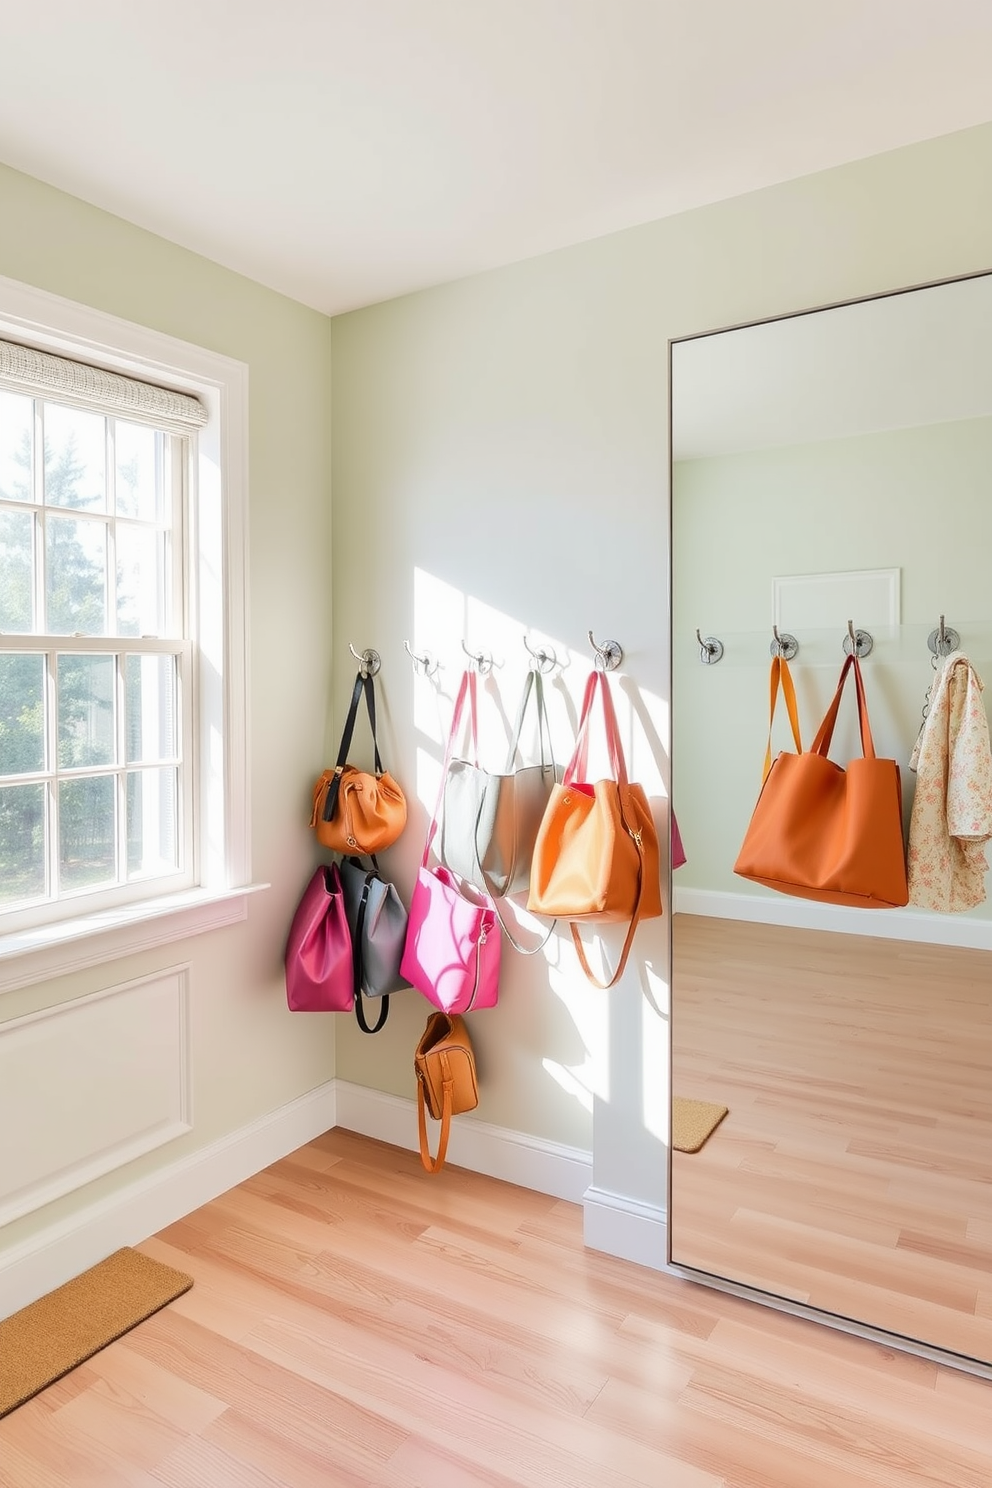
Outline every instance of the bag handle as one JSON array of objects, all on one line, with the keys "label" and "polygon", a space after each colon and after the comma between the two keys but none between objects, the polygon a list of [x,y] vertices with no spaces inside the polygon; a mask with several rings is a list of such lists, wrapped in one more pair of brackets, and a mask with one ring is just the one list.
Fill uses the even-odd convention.
[{"label": "bag handle", "polygon": [[350,750],[360,702],[364,692],[373,741],[375,774],[378,778],[384,773],[377,740],[374,686],[372,675],[358,671],[356,678],[333,775],[325,799],[323,821],[330,822],[333,818],[337,803],[342,773]]},{"label": "bag handle", "polygon": [[596,668],[590,674],[586,686],[575,751],[565,773],[564,784],[568,785],[586,775],[588,754],[588,726],[598,682],[598,688],[603,710],[610,761],[618,787],[622,824],[634,842],[638,853],[638,870],[636,899],[617,968],[608,982],[601,981],[591,971],[576,923],[570,923],[571,935],[583,972],[592,984],[603,991],[615,985],[624,971],[641,914],[644,886],[644,856],[641,829],[635,825],[636,817],[632,809],[626,765],[610,688],[605,671]]},{"label": "bag handle", "polygon": [[[363,889],[356,919],[356,928],[352,943],[353,949],[353,975],[354,1009],[357,1022],[363,1033],[375,1034],[384,1026],[389,1012],[389,993],[381,997],[378,1021],[373,1025],[368,1024],[363,1003],[364,958],[363,951],[363,932],[371,886],[378,876],[377,871],[366,871]],[[361,864],[352,859],[352,863],[361,868]]]},{"label": "bag handle", "polygon": [[442,766],[437,799],[426,837],[421,866],[426,868],[430,848],[436,834],[448,771],[456,742],[459,736],[465,703],[468,698],[473,756],[477,764],[477,691],[476,672],[466,670],[462,675],[455,703]]},{"label": "bag handle", "polygon": [[875,749],[869,721],[864,685],[858,657],[852,653],[846,657],[842,667],[836,692],[811,746],[811,752],[827,757],[841,701],[843,690],[849,674],[853,669],[856,689],[860,737],[863,756],[868,759],[875,759]]},{"label": "bag handle", "polygon": [[442,1050],[439,1057],[441,1061],[443,1098],[440,1135],[437,1156],[432,1159],[429,1149],[426,1121],[426,1105],[424,1087],[424,1077],[418,1068],[418,1118],[420,1153],[423,1166],[431,1174],[439,1172],[444,1163],[449,1139],[453,1100],[453,1083],[447,1051]]},{"label": "bag handle", "polygon": [[[505,773],[510,774],[518,751],[526,710],[532,693],[536,700],[541,764],[542,771],[548,768],[545,752],[545,734],[547,738],[547,750],[553,775],[557,771],[544,695],[542,674],[536,669],[531,667],[525,680],[513,734],[508,753]],[[499,900],[505,897],[505,883],[503,889],[498,888],[485,869],[478,848],[478,831],[485,804],[484,800],[481,804],[475,827],[476,858],[485,887],[491,898],[501,929],[515,950],[524,955],[534,955],[545,948],[558,922],[553,919],[546,935],[535,945],[528,948],[517,941],[500,911]]]},{"label": "bag handle", "polygon": [[802,753],[802,747],[795,689],[787,659],[777,655],[772,658],[770,672],[770,702],[769,731],[762,777],[762,783],[766,779],[772,765],[772,732],[779,686],[785,701],[792,733],[797,753]]},{"label": "bag handle", "polygon": [[530,668],[524,684],[504,773],[511,773],[518,751],[526,710],[532,693],[536,701],[541,768],[546,769],[548,761],[545,754],[545,740],[547,736],[547,753],[552,769],[556,767],[544,694],[542,674],[535,668]]},{"label": "bag handle", "polygon": [[597,668],[590,673],[586,683],[575,748],[564,775],[563,784],[568,785],[585,778],[587,769],[590,720],[597,691],[601,701],[610,762],[614,777],[625,790],[628,784],[625,761],[612,697],[605,672]]}]

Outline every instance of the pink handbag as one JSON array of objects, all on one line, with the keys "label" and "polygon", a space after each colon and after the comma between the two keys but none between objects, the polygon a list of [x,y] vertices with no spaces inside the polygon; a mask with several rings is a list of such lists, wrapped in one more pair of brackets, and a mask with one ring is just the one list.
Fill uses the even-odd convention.
[{"label": "pink handbag", "polygon": [[410,907],[406,938],[400,970],[402,976],[422,993],[435,1007],[450,1015],[493,1006],[497,1003],[501,957],[500,926],[492,900],[475,889],[463,893],[457,877],[443,866],[428,867],[429,852],[437,830],[440,807],[454,742],[458,736],[469,680],[465,674],[458,693],[441,776],[441,787],[427,836]]},{"label": "pink handbag", "polygon": [[338,867],[334,864],[317,867],[293,917],[285,951],[287,1003],[291,1011],[351,1011],[354,1003],[352,943]]}]

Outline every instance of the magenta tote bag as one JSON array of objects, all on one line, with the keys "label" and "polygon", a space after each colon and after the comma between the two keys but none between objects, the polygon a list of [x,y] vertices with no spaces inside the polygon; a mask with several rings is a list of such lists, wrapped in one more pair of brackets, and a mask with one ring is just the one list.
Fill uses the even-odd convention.
[{"label": "magenta tote bag", "polygon": [[285,951],[287,1003],[291,1011],[352,1011],[354,1004],[352,944],[338,866],[321,865],[314,873],[294,914]]},{"label": "magenta tote bag", "polygon": [[400,972],[436,1008],[450,1015],[494,1006],[497,1002],[501,959],[500,925],[490,897],[462,883],[446,866],[428,867],[428,858],[435,834],[453,744],[458,734],[471,674],[464,673],[457,697],[441,778],[441,788],[430,824],[410,908]]}]

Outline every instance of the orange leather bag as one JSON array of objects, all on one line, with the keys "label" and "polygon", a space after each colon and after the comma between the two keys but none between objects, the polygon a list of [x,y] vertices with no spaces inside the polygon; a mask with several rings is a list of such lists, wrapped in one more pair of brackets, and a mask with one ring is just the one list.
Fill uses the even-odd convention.
[{"label": "orange leather bag", "polygon": [[[406,799],[399,785],[383,768],[377,743],[373,676],[358,671],[335,768],[323,772],[314,787],[311,824],[321,845],[346,856],[358,854],[371,855],[393,844],[404,829],[407,817]],[[374,748],[374,773],[361,770],[347,762],[359,706],[364,691]]]},{"label": "orange leather bag", "polygon": [[[734,868],[736,874],[786,894],[823,902],[867,908],[896,908],[908,902],[899,766],[894,759],[876,759],[859,662],[853,654],[843,664],[836,692],[808,753],[779,753],[767,774]],[[851,760],[846,769],[827,758],[846,679],[854,671],[863,758]]]},{"label": "orange leather bag", "polygon": [[[572,936],[585,976],[598,988],[612,987],[622,974],[639,920],[662,915],[659,843],[644,787],[629,782],[606,672],[594,670],[587,681],[575,750],[561,783],[554,786],[537,836],[532,860],[528,908],[531,912],[572,921],[630,922],[618,966],[609,982],[601,982],[591,973],[576,923],[570,925]],[[588,732],[597,691],[601,700],[613,778],[587,783]]]},{"label": "orange leather bag", "polygon": [[[431,1015],[416,1050],[414,1064],[417,1081],[419,1141],[422,1164],[429,1173],[439,1172],[444,1164],[449,1137],[451,1117],[475,1108],[478,1104],[478,1088],[474,1054],[466,1023],[460,1015],[449,1015],[440,1011]],[[429,1150],[426,1119],[427,1111],[441,1126],[437,1156],[432,1158]]]}]

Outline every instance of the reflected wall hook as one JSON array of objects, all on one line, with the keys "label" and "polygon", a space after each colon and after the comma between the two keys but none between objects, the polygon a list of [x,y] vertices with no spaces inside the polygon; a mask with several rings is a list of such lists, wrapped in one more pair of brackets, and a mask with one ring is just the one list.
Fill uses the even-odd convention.
[{"label": "reflected wall hook", "polygon": [[360,654],[349,641],[349,649],[351,653],[360,664],[361,676],[366,677],[376,675],[381,668],[381,658],[376,650],[368,648]]},{"label": "reflected wall hook", "polygon": [[702,637],[700,630],[697,626],[696,636],[700,649],[700,661],[707,665],[717,664],[725,653],[723,643],[718,639],[712,636]]},{"label": "reflected wall hook", "polygon": [[945,627],[945,617],[942,613],[939,618],[939,626],[928,635],[927,646],[935,658],[945,657],[960,646],[960,635],[956,630],[950,627]]},{"label": "reflected wall hook", "polygon": [[779,632],[777,625],[772,626],[774,638],[769,648],[771,656],[791,660],[798,654],[799,646],[798,642],[794,636],[786,632]]},{"label": "reflected wall hook", "polygon": [[587,633],[590,644],[595,654],[595,667],[605,671],[613,671],[621,665],[624,653],[619,643],[614,640],[608,640],[601,645],[595,641],[591,628]]},{"label": "reflected wall hook", "polygon": [[870,654],[873,648],[874,642],[873,636],[868,632],[862,629],[854,630],[853,623],[849,618],[847,624],[848,634],[844,637],[842,649],[845,655],[855,654],[860,660]]},{"label": "reflected wall hook", "polygon": [[461,644],[463,651],[471,659],[480,675],[484,676],[490,673],[495,665],[500,665],[494,659],[492,654],[484,651],[474,652],[467,647],[463,637]]},{"label": "reflected wall hook", "polygon": [[552,647],[541,647],[536,650],[530,645],[525,631],[523,638],[524,645],[529,654],[537,661],[537,669],[544,674],[550,673],[558,664],[557,655]]},{"label": "reflected wall hook", "polygon": [[426,677],[439,669],[440,664],[428,650],[418,654],[412,650],[408,640],[404,640],[404,647],[412,659],[416,669],[422,669]]}]

